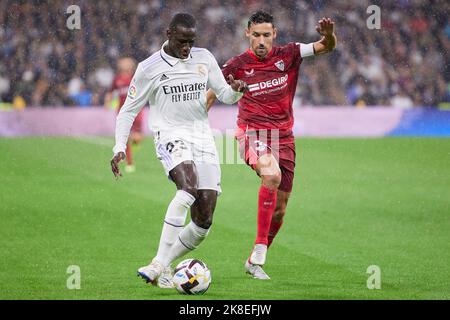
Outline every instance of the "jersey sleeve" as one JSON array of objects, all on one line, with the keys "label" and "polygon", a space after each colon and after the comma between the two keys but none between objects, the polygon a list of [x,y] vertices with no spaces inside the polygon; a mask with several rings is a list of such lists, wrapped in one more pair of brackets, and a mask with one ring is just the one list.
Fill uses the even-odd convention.
[{"label": "jersey sleeve", "polygon": [[130,131],[135,118],[147,102],[150,91],[151,84],[139,64],[138,67],[129,86],[127,97],[116,119],[115,138],[115,144],[113,151],[115,154],[119,152],[125,152],[127,142]]},{"label": "jersey sleeve", "polygon": [[243,95],[243,93],[234,91],[231,87],[226,81],[224,76],[215,58],[212,54],[208,52],[210,57],[210,65],[208,81],[208,86],[212,89],[219,100],[224,103],[229,104],[233,104],[237,102]]},{"label": "jersey sleeve", "polygon": [[231,75],[236,79],[237,79],[235,71],[234,62],[234,58],[233,58],[229,60],[222,66],[222,73],[225,78],[226,80],[230,74]]}]

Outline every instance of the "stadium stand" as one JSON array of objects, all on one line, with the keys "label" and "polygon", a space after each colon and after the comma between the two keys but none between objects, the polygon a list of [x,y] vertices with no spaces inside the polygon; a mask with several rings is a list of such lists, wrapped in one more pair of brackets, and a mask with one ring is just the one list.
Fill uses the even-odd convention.
[{"label": "stadium stand", "polygon": [[[175,12],[188,11],[199,20],[199,36],[196,45],[208,48],[221,63],[246,49],[248,44],[243,31],[250,13],[259,8],[270,10],[276,18],[276,25],[279,30],[278,45],[292,41],[311,42],[319,39],[314,27],[321,16],[329,16],[336,21],[339,44],[335,52],[325,58],[306,61],[302,64],[295,106],[334,105],[390,105],[402,108],[418,106],[435,106],[450,102],[450,2],[445,0],[358,1],[288,0],[256,1],[249,0],[205,1],[190,1],[188,7],[181,1],[143,0],[117,1],[75,1],[81,10],[81,30],[69,30],[66,25],[68,1],[33,1],[1,0],[0,5],[0,102],[13,104],[17,107],[32,106],[88,106],[102,105],[105,94],[110,88],[117,59],[121,56],[131,56],[140,61],[160,47],[165,38],[165,27]],[[371,30],[366,27],[367,8],[372,3],[381,7],[381,30]]]}]

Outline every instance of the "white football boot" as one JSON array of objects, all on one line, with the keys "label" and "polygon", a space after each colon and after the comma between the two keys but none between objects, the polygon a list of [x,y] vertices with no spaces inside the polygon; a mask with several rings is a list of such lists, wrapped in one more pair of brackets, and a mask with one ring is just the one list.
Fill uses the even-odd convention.
[{"label": "white football boot", "polygon": [[150,283],[156,286],[158,277],[162,274],[165,268],[162,264],[155,260],[153,260],[149,265],[139,268],[137,274],[143,278],[147,283]]},{"label": "white football boot", "polygon": [[169,267],[164,268],[163,272],[161,274],[158,278],[157,283],[158,287],[166,289],[174,288],[175,286],[172,280],[173,279],[173,275],[172,270],[169,265]]},{"label": "white football boot", "polygon": [[252,275],[255,279],[268,280],[271,278],[265,273],[262,267],[265,263],[267,251],[267,245],[261,244],[255,244],[249,259],[246,260],[245,264],[245,268],[247,273]]}]

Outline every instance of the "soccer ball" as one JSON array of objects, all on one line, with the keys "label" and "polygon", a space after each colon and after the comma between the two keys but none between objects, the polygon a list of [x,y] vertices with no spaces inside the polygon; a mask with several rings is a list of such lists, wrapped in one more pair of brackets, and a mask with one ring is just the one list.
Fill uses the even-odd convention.
[{"label": "soccer ball", "polygon": [[184,294],[198,295],[203,294],[207,291],[210,285],[211,281],[211,275],[210,271],[204,262],[197,259],[186,259],[179,263],[175,269],[173,278],[173,282],[178,292]]}]

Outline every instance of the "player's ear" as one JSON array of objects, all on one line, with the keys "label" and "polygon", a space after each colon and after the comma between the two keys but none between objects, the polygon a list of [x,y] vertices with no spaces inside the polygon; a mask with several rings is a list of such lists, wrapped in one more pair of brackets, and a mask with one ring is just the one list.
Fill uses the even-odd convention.
[{"label": "player's ear", "polygon": [[277,35],[277,28],[274,27],[273,32],[273,39],[275,39]]},{"label": "player's ear", "polygon": [[249,28],[245,28],[245,36],[249,38],[251,34],[250,31],[250,29]]},{"label": "player's ear", "polygon": [[169,28],[167,29],[166,30],[166,34],[168,39],[170,40],[171,38],[172,33],[171,32],[170,28]]}]

